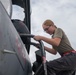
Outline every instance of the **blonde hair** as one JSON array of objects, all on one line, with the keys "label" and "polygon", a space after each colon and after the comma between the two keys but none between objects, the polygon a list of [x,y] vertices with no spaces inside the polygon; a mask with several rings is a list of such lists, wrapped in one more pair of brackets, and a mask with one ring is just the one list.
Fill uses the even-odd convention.
[{"label": "blonde hair", "polygon": [[53,25],[54,24],[53,21],[49,20],[45,20],[43,24],[43,25],[50,26],[48,25]]},{"label": "blonde hair", "polygon": [[44,21],[42,25],[49,26],[51,25],[56,27],[57,28],[54,24],[55,23],[51,20],[48,19]]}]

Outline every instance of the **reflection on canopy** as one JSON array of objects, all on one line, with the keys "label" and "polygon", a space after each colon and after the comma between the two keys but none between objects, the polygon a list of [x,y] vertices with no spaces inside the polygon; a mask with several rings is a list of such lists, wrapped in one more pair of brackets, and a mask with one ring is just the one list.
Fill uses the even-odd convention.
[{"label": "reflection on canopy", "polygon": [[8,14],[11,16],[12,10],[12,4],[11,0],[0,0],[3,5],[5,8]]}]

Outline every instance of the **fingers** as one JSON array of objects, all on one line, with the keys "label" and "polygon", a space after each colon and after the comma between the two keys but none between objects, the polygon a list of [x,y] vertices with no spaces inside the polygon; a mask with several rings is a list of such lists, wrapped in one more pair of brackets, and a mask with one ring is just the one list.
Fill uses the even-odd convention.
[{"label": "fingers", "polygon": [[34,36],[34,39],[37,41],[41,40],[41,37],[39,36]]}]

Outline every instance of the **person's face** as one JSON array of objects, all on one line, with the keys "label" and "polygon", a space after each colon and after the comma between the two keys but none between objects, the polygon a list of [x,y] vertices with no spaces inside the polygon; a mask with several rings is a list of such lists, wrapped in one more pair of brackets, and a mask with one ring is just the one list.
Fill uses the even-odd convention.
[{"label": "person's face", "polygon": [[47,33],[51,35],[53,34],[54,30],[54,26],[50,25],[49,26],[43,25],[43,30]]}]

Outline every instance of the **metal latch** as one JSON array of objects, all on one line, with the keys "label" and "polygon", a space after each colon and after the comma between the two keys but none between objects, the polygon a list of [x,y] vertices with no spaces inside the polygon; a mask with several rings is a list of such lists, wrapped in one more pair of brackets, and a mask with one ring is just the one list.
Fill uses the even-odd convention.
[{"label": "metal latch", "polygon": [[4,49],[2,52],[4,53],[15,54],[16,54],[16,52]]}]

